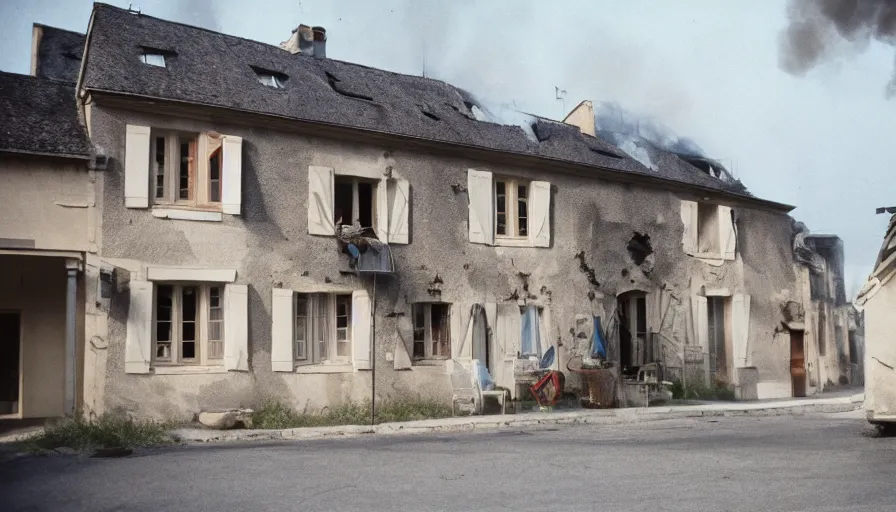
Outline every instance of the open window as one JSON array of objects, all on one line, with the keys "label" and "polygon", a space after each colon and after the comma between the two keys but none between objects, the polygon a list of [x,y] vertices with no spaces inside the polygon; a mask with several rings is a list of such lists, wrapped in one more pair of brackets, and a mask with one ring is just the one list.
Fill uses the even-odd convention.
[{"label": "open window", "polygon": [[334,223],[336,227],[357,225],[364,229],[369,237],[375,235],[377,226],[376,222],[377,214],[376,207],[377,183],[371,180],[348,176],[334,176]]},{"label": "open window", "polygon": [[529,305],[521,308],[520,315],[521,334],[520,343],[520,356],[524,358],[532,356],[540,358],[543,354],[542,339],[542,324],[543,320],[542,316],[543,310],[535,305]]},{"label": "open window", "polygon": [[413,354],[412,359],[416,361],[447,359],[451,356],[450,304],[438,303],[417,303],[412,305],[413,329]]},{"label": "open window", "polygon": [[491,172],[469,169],[468,174],[469,222],[469,242],[490,245],[549,247],[551,236],[550,216],[551,188],[549,182],[529,181],[524,179],[504,176],[494,177]]},{"label": "open window", "polygon": [[[241,210],[241,179],[242,141],[240,137],[224,135],[214,132],[193,133],[127,125],[125,165],[125,204],[130,208],[157,207],[161,217],[180,218],[191,218],[169,214],[173,210],[195,210],[239,214]],[[196,220],[221,220],[219,215],[214,219],[197,217]]]},{"label": "open window", "polygon": [[409,244],[410,188],[408,181],[400,178],[385,178],[378,180],[349,175],[337,174],[332,167],[310,166],[308,177],[308,232],[313,235],[334,236],[340,227],[356,224],[366,229],[365,235],[374,236],[383,242],[391,244]]},{"label": "open window", "polygon": [[730,207],[694,201],[681,201],[681,217],[684,225],[683,246],[686,253],[707,260],[734,260],[737,241],[737,232],[733,212]]}]

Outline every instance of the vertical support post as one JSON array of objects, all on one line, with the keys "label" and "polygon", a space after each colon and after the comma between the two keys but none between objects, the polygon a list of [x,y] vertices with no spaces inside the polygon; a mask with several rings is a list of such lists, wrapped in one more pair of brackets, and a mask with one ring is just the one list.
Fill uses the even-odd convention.
[{"label": "vertical support post", "polygon": [[76,396],[77,368],[77,334],[76,330],[77,324],[77,284],[78,274],[81,269],[80,261],[73,259],[67,259],[65,263],[67,272],[66,307],[65,330],[65,352],[64,413],[70,417],[75,413]]},{"label": "vertical support post", "polygon": [[376,397],[375,393],[376,381],[375,377],[376,373],[376,306],[377,302],[376,291],[376,285],[377,273],[373,273],[373,290],[371,300],[371,352],[370,356],[371,366],[371,425],[375,425],[375,403]]}]

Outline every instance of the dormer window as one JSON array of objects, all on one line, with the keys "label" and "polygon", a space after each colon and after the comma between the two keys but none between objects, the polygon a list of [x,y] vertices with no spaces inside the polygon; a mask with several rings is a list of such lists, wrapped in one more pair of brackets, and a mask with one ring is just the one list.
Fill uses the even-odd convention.
[{"label": "dormer window", "polygon": [[282,73],[254,66],[250,66],[256,74],[258,81],[263,85],[276,89],[281,89],[285,88],[285,83],[288,78],[288,76]]},{"label": "dormer window", "polygon": [[260,73],[258,75],[258,79],[260,83],[266,86],[278,89],[285,88],[282,82],[276,75]]},{"label": "dormer window", "polygon": [[166,60],[164,54],[149,51],[145,51],[145,52],[141,54],[141,62],[145,64],[160,67],[166,67]]}]

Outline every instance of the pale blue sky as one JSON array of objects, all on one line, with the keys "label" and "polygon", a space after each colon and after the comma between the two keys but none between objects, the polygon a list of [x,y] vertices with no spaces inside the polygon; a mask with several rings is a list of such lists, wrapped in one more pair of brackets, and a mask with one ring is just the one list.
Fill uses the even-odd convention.
[{"label": "pale blue sky", "polygon": [[[521,110],[560,119],[565,106],[554,97],[554,86],[567,90],[566,108],[582,100],[617,101],[630,110],[655,117],[681,135],[693,138],[709,155],[723,161],[757,196],[798,206],[793,214],[814,232],[837,233],[846,243],[848,292],[855,292],[871,270],[888,218],[874,215],[874,207],[896,205],[894,166],[896,162],[896,99],[888,101],[882,95],[893,65],[893,49],[874,43],[864,50],[842,47],[836,59],[797,79],[777,67],[777,36],[786,23],[784,1],[726,0],[594,0],[542,2],[525,0],[378,0],[272,0],[236,1],[112,0],[113,5],[138,7],[146,14],[219,29],[228,33],[273,44],[284,41],[299,22],[327,27],[329,57],[411,74],[421,74],[425,49],[427,75],[449,81],[495,101],[513,101]],[[32,22],[86,32],[92,2],[85,0],[6,0],[0,3],[0,70],[28,73]],[[214,5],[215,16],[206,15],[203,5]]]}]

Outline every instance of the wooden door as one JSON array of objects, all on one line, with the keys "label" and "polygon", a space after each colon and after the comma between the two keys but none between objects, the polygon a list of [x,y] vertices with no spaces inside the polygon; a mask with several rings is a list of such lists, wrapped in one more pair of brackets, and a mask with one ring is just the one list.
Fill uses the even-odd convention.
[{"label": "wooden door", "polygon": [[790,332],[791,340],[791,366],[792,389],[794,397],[806,397],[806,375],[805,360],[804,331],[791,330]]}]

